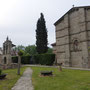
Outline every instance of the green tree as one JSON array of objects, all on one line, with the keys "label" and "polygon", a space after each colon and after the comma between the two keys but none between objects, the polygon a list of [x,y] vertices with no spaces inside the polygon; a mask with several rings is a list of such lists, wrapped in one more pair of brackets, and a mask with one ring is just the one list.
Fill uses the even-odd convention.
[{"label": "green tree", "polygon": [[47,44],[48,44],[47,35],[47,31],[45,23],[46,24],[44,17],[44,16],[41,12],[41,15],[37,22],[36,35],[36,49],[39,54],[44,53],[46,53],[48,49]]},{"label": "green tree", "polygon": [[22,45],[18,45],[15,49],[17,51],[21,50],[25,50],[25,46]]},{"label": "green tree", "polygon": [[25,46],[21,45],[19,45],[14,48],[14,49],[18,54],[18,51],[22,51],[24,56],[25,54]]},{"label": "green tree", "polygon": [[25,50],[26,55],[30,54],[31,55],[37,54],[36,47],[35,45],[30,45],[26,47]]},{"label": "green tree", "polygon": [[48,53],[53,53],[53,49],[49,47],[48,48],[47,54]]}]

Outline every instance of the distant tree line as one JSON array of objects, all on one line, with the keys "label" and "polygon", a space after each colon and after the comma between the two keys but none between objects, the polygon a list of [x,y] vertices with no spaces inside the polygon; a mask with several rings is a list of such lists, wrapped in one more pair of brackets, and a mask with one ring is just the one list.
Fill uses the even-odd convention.
[{"label": "distant tree line", "polygon": [[[19,45],[15,47],[15,51],[17,51],[21,50],[23,52],[23,56],[29,56],[30,54],[30,56],[38,54],[37,49],[36,51],[36,46],[34,45],[22,46],[24,45]],[[48,47],[48,49],[47,53],[52,53],[52,48]]]}]

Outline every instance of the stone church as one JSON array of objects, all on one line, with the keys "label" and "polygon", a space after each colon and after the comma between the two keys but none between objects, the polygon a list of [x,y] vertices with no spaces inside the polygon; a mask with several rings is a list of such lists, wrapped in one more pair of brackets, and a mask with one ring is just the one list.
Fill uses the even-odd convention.
[{"label": "stone church", "polygon": [[63,66],[71,67],[86,68],[90,68],[90,6],[83,6],[81,7],[74,7],[72,8],[62,16],[59,20],[54,23],[56,31],[56,51],[57,63],[63,63]]}]

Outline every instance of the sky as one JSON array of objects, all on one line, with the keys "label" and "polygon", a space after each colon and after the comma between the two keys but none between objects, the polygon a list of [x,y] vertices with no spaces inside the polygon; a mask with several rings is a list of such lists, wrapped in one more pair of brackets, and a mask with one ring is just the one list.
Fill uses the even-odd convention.
[{"label": "sky", "polygon": [[36,28],[36,24],[41,12],[44,14],[45,22],[46,20],[46,25],[48,32],[48,44],[49,46],[56,41],[55,32],[55,28],[54,23],[64,14],[70,9],[72,8],[72,5],[77,6],[89,6],[90,4],[90,0],[0,0],[0,47],[2,47],[3,43],[6,39],[7,35],[15,45],[25,45],[23,46],[31,45],[35,44],[36,40],[36,31],[35,33]]}]

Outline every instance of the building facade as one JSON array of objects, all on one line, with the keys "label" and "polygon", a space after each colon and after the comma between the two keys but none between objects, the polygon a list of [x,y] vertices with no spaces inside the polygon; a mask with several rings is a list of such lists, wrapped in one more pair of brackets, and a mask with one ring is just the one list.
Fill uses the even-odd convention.
[{"label": "building facade", "polygon": [[82,7],[74,7],[72,8],[57,21],[56,21],[54,25],[55,25],[56,31],[56,51],[57,63],[63,63],[63,66],[73,67],[86,68],[90,68],[90,6],[86,6]]}]

